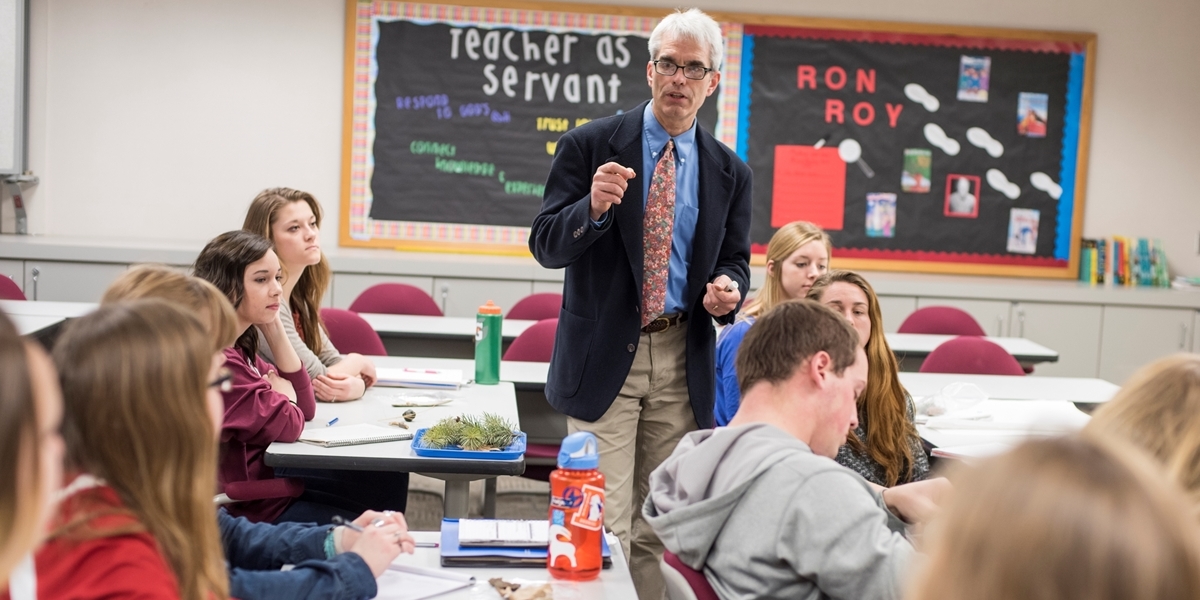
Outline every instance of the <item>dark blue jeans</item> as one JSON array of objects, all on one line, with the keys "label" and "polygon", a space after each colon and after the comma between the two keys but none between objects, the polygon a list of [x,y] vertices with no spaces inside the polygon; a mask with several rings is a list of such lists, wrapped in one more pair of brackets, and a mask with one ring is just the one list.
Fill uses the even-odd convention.
[{"label": "dark blue jeans", "polygon": [[357,471],[321,469],[277,468],[274,473],[278,477],[289,477],[303,479],[306,491],[274,522],[300,522],[328,524],[336,514],[351,521],[367,510],[404,512],[406,506],[409,475],[403,472]]}]

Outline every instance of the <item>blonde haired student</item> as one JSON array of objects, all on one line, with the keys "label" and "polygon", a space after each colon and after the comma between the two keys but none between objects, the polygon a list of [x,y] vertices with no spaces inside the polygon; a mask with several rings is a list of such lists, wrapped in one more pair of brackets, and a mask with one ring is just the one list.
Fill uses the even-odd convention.
[{"label": "blonde haired student", "polygon": [[1096,410],[1086,430],[1090,432],[1122,438],[1151,453],[1166,469],[1168,474],[1191,497],[1194,515],[1200,516],[1200,354],[1176,354],[1156,361],[1138,370],[1111,400]]},{"label": "blonde haired student", "polygon": [[927,556],[906,597],[910,600],[1014,600],[1037,599],[1074,600],[1162,600],[1200,597],[1200,529],[1182,495],[1149,459],[1131,445],[1095,436],[1041,439],[1025,443],[1003,456],[987,459],[953,479],[956,492],[944,515],[926,531]]},{"label": "blonde haired student", "polygon": [[723,329],[718,337],[715,353],[716,393],[714,408],[715,423],[719,426],[727,425],[737,411],[741,397],[736,369],[736,354],[742,340],[755,320],[779,304],[788,300],[803,298],[815,280],[827,271],[831,256],[832,243],[828,235],[813,223],[796,221],[779,228],[769,242],[767,252],[766,281],[753,300],[749,301],[740,313],[737,321]]},{"label": "blonde haired student", "polygon": [[[64,447],[60,433],[62,414],[62,399],[56,372],[50,359],[38,345],[21,337],[10,320],[0,312],[0,481],[6,482],[0,489],[0,591],[7,587],[9,573],[42,539],[44,528],[52,512],[52,496],[61,483]],[[32,566],[25,561],[14,585],[29,587],[32,582],[24,575]]]},{"label": "blonde haired student", "polygon": [[[243,600],[282,600],[353,599],[374,597],[378,591],[375,580],[400,551],[413,551],[403,514],[366,511],[354,522],[367,530],[365,536],[345,527],[332,528],[288,523],[279,525],[252,523],[243,518],[234,518],[223,509],[216,512],[228,570],[230,595]],[[145,265],[131,269],[115,281],[103,296],[102,304],[152,298],[165,300],[208,323],[208,335],[216,348],[227,348],[238,335],[234,310],[223,294],[208,282],[162,266]],[[217,390],[225,384],[225,374],[219,374],[208,391],[214,407],[212,423],[194,423],[218,436],[222,427],[223,411],[215,410],[222,402]],[[286,563],[294,566],[288,571],[280,570]],[[380,523],[388,527],[366,527]]]},{"label": "blonde haired student", "polygon": [[859,341],[867,355],[869,370],[867,386],[857,400],[859,420],[858,425],[847,437],[847,443],[840,448],[836,460],[841,464],[857,472],[871,482],[885,487],[927,478],[930,466],[920,438],[913,423],[915,409],[911,398],[900,382],[898,372],[898,363],[886,340],[878,298],[870,284],[858,273],[842,270],[833,270],[819,278],[808,292],[808,298],[830,307],[847,319],[859,334]]},{"label": "blonde haired student", "polygon": [[[280,186],[262,191],[251,202],[242,229],[259,234],[271,241],[284,270],[283,299],[279,309],[284,330],[312,380],[317,400],[340,401],[358,399],[375,380],[375,367],[370,359],[356,353],[341,355],[327,337],[319,306],[331,280],[331,268],[320,247],[319,230],[322,218],[322,207],[310,193]],[[259,351],[267,361],[274,362],[274,356],[264,336],[260,336]]]},{"label": "blonde haired student", "polygon": [[215,346],[196,318],[158,299],[106,306],[67,325],[54,350],[65,402],[64,436],[72,478],[62,491],[49,538],[35,556],[38,598],[181,598],[187,600],[227,599],[228,587],[211,493],[216,465],[216,441],[211,428],[195,426],[220,416],[220,402],[207,394],[221,367]]}]

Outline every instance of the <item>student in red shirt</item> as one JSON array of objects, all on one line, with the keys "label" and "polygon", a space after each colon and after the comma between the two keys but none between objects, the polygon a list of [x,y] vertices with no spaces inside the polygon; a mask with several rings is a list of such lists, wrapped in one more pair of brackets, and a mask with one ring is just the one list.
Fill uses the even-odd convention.
[{"label": "student in red shirt", "polygon": [[0,481],[11,482],[0,488],[0,591],[6,587],[10,571],[40,540],[51,511],[51,497],[61,481],[63,443],[60,433],[62,414],[62,399],[55,370],[49,358],[37,344],[21,338],[11,321],[0,312]]},{"label": "student in red shirt", "polygon": [[48,540],[35,555],[37,598],[179,598],[187,600],[222,600],[228,597],[228,584],[211,493],[217,446],[211,429],[195,425],[213,420],[206,393],[221,367],[213,342],[197,318],[158,299],[105,306],[71,323],[58,341],[54,353],[65,400],[64,435],[72,478],[62,492]]}]

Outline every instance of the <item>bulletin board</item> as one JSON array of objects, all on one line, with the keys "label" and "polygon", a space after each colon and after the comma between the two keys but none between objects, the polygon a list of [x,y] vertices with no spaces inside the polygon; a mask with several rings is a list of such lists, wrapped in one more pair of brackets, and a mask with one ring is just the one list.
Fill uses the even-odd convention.
[{"label": "bulletin board", "polygon": [[[721,86],[702,108],[700,123],[739,154],[755,171],[751,239],[758,262],[773,232],[782,224],[802,218],[823,226],[834,240],[835,266],[846,268],[1073,278],[1078,258],[1096,37],[1092,35],[711,13],[721,24],[727,47]],[[648,34],[667,9],[536,3],[475,3],[471,5],[349,1],[347,14],[346,95],[341,244],[350,246],[528,255],[529,224],[537,213],[558,136],[588,121],[630,109],[648,97],[645,71]]]}]

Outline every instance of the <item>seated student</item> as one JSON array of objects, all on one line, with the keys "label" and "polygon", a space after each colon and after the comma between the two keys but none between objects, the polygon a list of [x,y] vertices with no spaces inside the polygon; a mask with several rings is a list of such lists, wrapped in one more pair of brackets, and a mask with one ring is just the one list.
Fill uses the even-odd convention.
[{"label": "seated student", "polygon": [[[311,381],[283,329],[280,313],[283,271],[269,241],[256,234],[239,230],[221,234],[208,243],[196,259],[193,274],[214,284],[230,300],[236,311],[240,336],[224,353],[233,379],[229,391],[224,392],[225,409],[219,482],[265,480],[278,476],[302,477],[306,488],[300,499],[276,498],[231,504],[230,513],[257,522],[309,522],[328,523],[334,514],[349,519],[371,508],[404,511],[407,495],[407,477],[364,471],[297,470],[276,472],[264,462],[265,449],[274,441],[295,442],[303,432],[304,422],[313,419],[316,407]],[[267,338],[282,378],[258,354],[259,331]]]},{"label": "seated student", "polygon": [[719,426],[727,425],[737,410],[741,398],[735,362],[739,345],[755,319],[786,300],[804,298],[814,281],[827,270],[831,252],[831,240],[823,230],[809,222],[797,221],[785,225],[776,231],[769,242],[766,257],[766,279],[762,288],[740,313],[737,321],[723,329],[719,334],[715,350],[716,394],[714,408],[715,423]]},{"label": "seated student", "polygon": [[[272,188],[260,192],[250,204],[242,229],[269,238],[284,269],[283,298],[279,308],[284,330],[312,380],[317,399],[323,401],[341,401],[359,398],[375,379],[375,368],[371,359],[355,353],[341,355],[328,338],[320,314],[320,305],[331,278],[331,269],[320,247],[319,232],[322,216],[321,206],[311,194],[288,188]],[[260,335],[259,352],[269,362],[275,361],[264,336]]]},{"label": "seated student", "polygon": [[1027,599],[1088,600],[1162,600],[1200,597],[1200,530],[1181,493],[1143,453],[1119,440],[1089,435],[1078,437],[1047,438],[1024,443],[1009,453],[985,460],[955,480],[956,495],[925,535],[927,557],[906,596],[909,600],[1004,600]]},{"label": "seated student", "polygon": [[[271,525],[232,517],[222,508],[217,514],[228,569],[230,594],[241,600],[353,599],[374,597],[378,591],[375,580],[395,556],[395,549],[388,539],[374,535],[363,537],[350,529],[293,524]],[[102,305],[138,299],[155,298],[165,300],[199,318],[207,330],[214,348],[223,349],[231,345],[238,335],[235,313],[224,295],[207,281],[181,274],[164,266],[142,265],[129,270],[111,285],[102,297]],[[363,527],[381,520],[399,525],[401,535],[397,538],[403,551],[413,551],[402,514],[368,511],[353,522]],[[210,386],[208,393],[216,404],[222,403],[218,390]],[[207,426],[219,433],[222,424],[219,420]],[[295,567],[285,572],[279,569],[287,563]]]},{"label": "seated student", "polygon": [[29,588],[33,582],[27,577],[32,565],[23,559],[40,541],[52,510],[52,499],[62,480],[63,442],[60,433],[62,414],[62,399],[56,373],[50,360],[40,346],[21,337],[11,321],[0,312],[0,481],[6,482],[0,489],[0,591],[7,587],[10,573],[17,564],[23,565],[13,582],[14,587]]},{"label": "seated student", "polygon": [[1085,431],[1122,438],[1147,451],[1166,468],[1167,474],[1191,497],[1194,515],[1200,516],[1200,354],[1177,354],[1156,361],[1138,370],[1111,400],[1095,411]]},{"label": "seated student", "polygon": [[836,269],[819,278],[808,292],[808,298],[830,307],[844,316],[858,333],[860,346],[864,348],[868,363],[867,387],[858,399],[858,424],[838,453],[837,462],[855,471],[874,484],[888,486],[926,479],[930,466],[913,421],[915,409],[911,398],[900,382],[898,372],[898,363],[886,340],[878,298],[869,283],[857,273]]},{"label": "seated student", "polygon": [[720,598],[898,598],[913,549],[904,534],[904,522],[919,524],[931,517],[949,485],[943,478],[917,482],[876,491],[863,478],[832,460],[857,421],[855,398],[867,385],[867,361],[854,330],[841,316],[813,301],[787,301],[760,317],[745,337],[736,362],[744,398],[728,427],[689,433],[651,477],[643,515],[667,548],[693,569],[702,569]]}]

